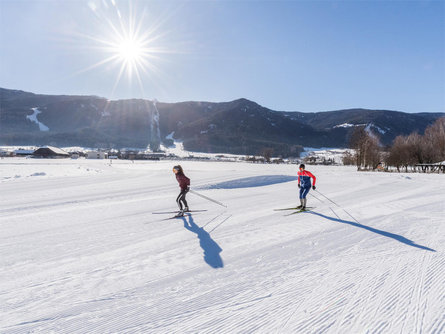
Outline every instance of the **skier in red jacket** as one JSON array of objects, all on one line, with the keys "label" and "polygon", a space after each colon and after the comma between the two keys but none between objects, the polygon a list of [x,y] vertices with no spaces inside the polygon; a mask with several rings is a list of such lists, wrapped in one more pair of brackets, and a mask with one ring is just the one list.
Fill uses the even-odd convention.
[{"label": "skier in red jacket", "polygon": [[179,165],[173,167],[173,172],[175,173],[176,177],[177,180],[181,189],[181,191],[176,200],[177,203],[179,207],[180,211],[177,215],[178,216],[183,216],[185,211],[186,212],[190,211],[187,202],[185,198],[187,193],[189,190],[190,183],[190,179],[184,175],[183,168]]},{"label": "skier in red jacket", "polygon": [[316,184],[316,177],[310,172],[306,170],[305,171],[305,166],[304,164],[300,164],[299,168],[298,177],[298,186],[300,189],[300,201],[301,205],[297,206],[297,209],[305,210],[306,208],[306,204],[307,200],[306,197],[311,187],[311,179],[312,177],[313,181],[312,189],[316,190],[315,182]]}]

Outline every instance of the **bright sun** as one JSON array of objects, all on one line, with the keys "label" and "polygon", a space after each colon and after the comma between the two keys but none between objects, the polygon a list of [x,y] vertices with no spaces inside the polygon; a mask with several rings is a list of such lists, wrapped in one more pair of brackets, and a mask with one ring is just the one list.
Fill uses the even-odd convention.
[{"label": "bright sun", "polygon": [[138,41],[134,39],[128,39],[123,41],[119,44],[117,48],[117,52],[119,56],[123,61],[131,63],[136,63],[140,61],[144,54],[144,50],[142,45],[143,44]]},{"label": "bright sun", "polygon": [[[161,23],[152,24],[147,26],[145,22],[151,22],[147,18],[148,13],[145,8],[141,10],[132,9],[130,1],[128,8],[124,8],[125,15],[123,15],[115,0],[103,0],[98,2],[103,5],[97,6],[91,1],[89,6],[99,20],[105,23],[105,32],[103,36],[86,35],[84,36],[95,42],[94,49],[98,49],[102,51],[106,54],[105,58],[86,68],[77,72],[80,73],[91,70],[99,66],[103,66],[109,63],[117,67],[118,71],[117,76],[112,89],[113,94],[123,76],[126,75],[130,81],[137,80],[142,92],[144,91],[143,84],[143,80],[151,80],[155,76],[159,77],[160,70],[155,64],[161,61],[160,54],[172,53],[172,50],[168,50],[158,44],[166,33],[161,34],[158,30],[161,26]],[[141,12],[141,15],[136,15],[136,12]]]}]

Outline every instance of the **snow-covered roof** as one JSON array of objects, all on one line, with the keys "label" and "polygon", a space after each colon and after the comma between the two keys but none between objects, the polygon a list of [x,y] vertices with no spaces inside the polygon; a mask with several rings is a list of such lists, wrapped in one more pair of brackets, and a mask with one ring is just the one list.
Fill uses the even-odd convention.
[{"label": "snow-covered roof", "polygon": [[65,151],[59,148],[51,146],[44,146],[38,149],[45,149],[45,148],[50,150],[55,153],[61,155],[68,155],[70,154]]},{"label": "snow-covered roof", "polygon": [[33,150],[22,149],[21,149],[14,150],[14,153],[17,154],[31,154],[35,151]]}]

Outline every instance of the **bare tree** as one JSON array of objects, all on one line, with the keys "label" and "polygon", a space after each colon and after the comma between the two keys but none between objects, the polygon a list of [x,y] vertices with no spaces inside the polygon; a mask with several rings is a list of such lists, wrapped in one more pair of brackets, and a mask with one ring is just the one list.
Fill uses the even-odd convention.
[{"label": "bare tree", "polygon": [[436,122],[425,130],[425,134],[422,136],[416,133],[413,133],[407,136],[400,136],[396,137],[389,151],[386,161],[388,165],[396,167],[399,172],[401,167],[403,166],[407,172],[409,166],[415,166],[416,164],[433,163],[445,160],[445,116],[436,120]]},{"label": "bare tree", "polygon": [[380,143],[378,139],[375,135],[371,134],[362,127],[356,127],[352,133],[350,139],[350,147],[355,149],[355,158],[358,171],[363,167],[365,168],[372,167],[374,170],[380,162]]},{"label": "bare tree", "polygon": [[428,157],[429,162],[436,162],[445,160],[445,117],[437,119],[435,123],[427,128],[425,131],[424,139],[424,143],[426,152],[425,152]]},{"label": "bare tree", "polygon": [[269,163],[272,156],[274,150],[271,148],[263,148],[261,156],[262,155],[264,157],[265,161]]},{"label": "bare tree", "polygon": [[378,165],[381,161],[380,146],[379,140],[374,136],[368,134],[368,138],[366,143],[365,160],[364,165],[365,163],[365,167],[371,167],[372,169],[376,169]]},{"label": "bare tree", "polygon": [[408,136],[398,136],[394,139],[393,144],[390,149],[389,154],[387,158],[387,164],[396,167],[399,172],[401,167],[404,167],[406,172],[408,171],[408,167],[415,164],[415,159],[416,145],[415,140],[420,139],[414,135]]},{"label": "bare tree", "polygon": [[406,148],[408,151],[408,157],[406,162],[407,164],[412,166],[419,163],[424,163],[425,161],[425,156],[424,141],[422,137],[417,133],[411,133],[410,135],[406,137]]},{"label": "bare tree", "polygon": [[355,165],[356,163],[356,161],[355,156],[354,156],[348,151],[347,151],[343,154],[342,159],[342,161],[344,165]]},{"label": "bare tree", "polygon": [[387,165],[396,167],[398,172],[400,172],[400,168],[403,164],[404,159],[403,155],[404,149],[403,149],[405,141],[403,136],[397,136],[394,140],[392,145],[389,150],[389,152],[386,159],[386,163]]},{"label": "bare tree", "polygon": [[364,150],[367,134],[363,127],[356,127],[352,133],[350,139],[350,147],[354,149],[355,151],[355,158],[357,169],[358,170],[360,170],[364,160]]}]

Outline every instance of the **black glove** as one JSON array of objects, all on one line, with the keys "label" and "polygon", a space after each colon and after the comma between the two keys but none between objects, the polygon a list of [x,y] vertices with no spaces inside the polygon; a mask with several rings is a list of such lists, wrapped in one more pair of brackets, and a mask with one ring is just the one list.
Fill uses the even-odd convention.
[{"label": "black glove", "polygon": [[316,186],[314,184],[312,187],[313,190],[316,190]]},{"label": "black glove", "polygon": [[298,188],[301,188],[301,186],[299,182],[298,184]]}]

